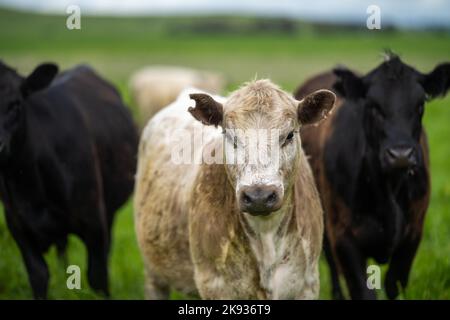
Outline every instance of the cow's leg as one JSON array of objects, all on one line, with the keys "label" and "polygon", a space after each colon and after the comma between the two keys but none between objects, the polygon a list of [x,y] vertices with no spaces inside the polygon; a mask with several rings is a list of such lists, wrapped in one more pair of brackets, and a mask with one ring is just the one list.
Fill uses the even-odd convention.
[{"label": "cow's leg", "polygon": [[108,261],[111,239],[109,227],[110,226],[107,214],[107,209],[105,205],[101,180],[99,170],[96,166],[91,176],[97,178],[89,182],[91,184],[85,189],[83,194],[86,198],[86,202],[77,209],[84,214],[82,218],[82,226],[80,234],[87,248],[88,269],[87,271],[89,284],[92,289],[101,293],[109,298],[108,273]]},{"label": "cow's leg", "polygon": [[88,231],[88,234],[85,239],[88,255],[88,280],[90,285],[94,290],[99,291],[106,296],[109,296],[108,278],[108,256],[110,244],[109,242],[109,238],[106,234],[105,228],[98,226],[98,228],[93,228]]},{"label": "cow's leg", "polygon": [[170,295],[170,288],[168,284],[164,281],[156,274],[152,272],[151,267],[145,265],[145,293],[146,299],[151,300],[165,300],[169,299]]},{"label": "cow's leg", "polygon": [[376,295],[375,292],[367,287],[366,278],[366,260],[351,237],[345,235],[337,239],[336,246],[335,248],[339,264],[341,267],[352,299],[359,300],[363,299],[366,300],[376,299]]},{"label": "cow's leg", "polygon": [[67,237],[65,237],[56,242],[56,247],[58,259],[61,264],[65,267],[69,266],[68,265],[68,261],[67,254],[66,249],[67,251]]},{"label": "cow's leg", "polygon": [[99,203],[96,209],[92,210],[92,206],[86,208],[90,208],[92,213],[87,221],[84,222],[84,227],[81,236],[87,248],[88,260],[88,281],[91,288],[102,293],[106,296],[109,297],[108,276],[108,260],[110,245],[110,235],[107,224],[104,207],[103,203]]},{"label": "cow's leg", "polygon": [[329,267],[332,284],[332,295],[333,299],[338,300],[343,300],[344,296],[342,292],[339,280],[339,275],[338,271],[337,266],[334,259],[333,253],[330,246],[329,240],[327,235],[325,233],[324,240],[324,251],[327,262]]},{"label": "cow's leg", "polygon": [[49,279],[49,272],[47,264],[42,254],[33,244],[29,242],[17,241],[21,252],[28,275],[29,280],[33,293],[34,299],[46,299]]},{"label": "cow's leg", "polygon": [[21,226],[14,214],[7,208],[5,208],[5,216],[8,227],[20,250],[27,272],[30,285],[35,299],[46,299],[49,279],[49,269],[41,251],[38,246],[38,241],[29,237],[26,231]]},{"label": "cow's leg", "polygon": [[407,238],[403,241],[400,244],[393,253],[385,279],[385,288],[388,299],[394,299],[398,296],[399,290],[398,284],[403,289],[405,289],[407,285],[410,271],[412,266],[415,255],[420,242],[421,236],[420,234]]}]

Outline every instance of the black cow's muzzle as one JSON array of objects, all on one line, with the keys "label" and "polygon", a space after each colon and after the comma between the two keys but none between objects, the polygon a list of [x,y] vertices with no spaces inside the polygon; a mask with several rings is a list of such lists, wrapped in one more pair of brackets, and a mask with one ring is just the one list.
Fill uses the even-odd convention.
[{"label": "black cow's muzzle", "polygon": [[417,165],[417,156],[415,148],[413,146],[404,145],[391,147],[386,148],[384,152],[384,161],[387,169],[408,169]]}]

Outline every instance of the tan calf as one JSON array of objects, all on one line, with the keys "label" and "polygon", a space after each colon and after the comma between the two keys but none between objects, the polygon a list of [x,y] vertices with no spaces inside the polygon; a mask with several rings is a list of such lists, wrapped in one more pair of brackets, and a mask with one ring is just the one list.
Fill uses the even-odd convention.
[{"label": "tan calf", "polygon": [[[146,292],[149,299],[168,298],[170,287],[186,294],[197,294],[206,299],[313,299],[318,297],[319,289],[318,261],[322,245],[323,227],[322,210],[312,174],[302,149],[298,132],[301,125],[320,121],[332,107],[336,96],[328,90],[318,90],[299,102],[267,80],[258,80],[245,85],[226,98],[212,97],[194,90],[188,90],[182,93],[177,101],[157,114],[146,127],[141,138],[135,197],[135,223],[138,241],[146,268]],[[173,160],[175,142],[188,137],[197,130],[203,130],[202,144],[192,143],[193,161],[181,164]],[[252,130],[271,132],[270,138],[257,140],[257,153],[262,149],[277,154],[276,161],[252,161],[252,141],[247,134]],[[217,156],[216,163],[206,164],[204,160],[205,154]],[[244,154],[240,161],[233,161],[235,154]],[[198,136],[193,138],[195,143],[199,141]]]}]

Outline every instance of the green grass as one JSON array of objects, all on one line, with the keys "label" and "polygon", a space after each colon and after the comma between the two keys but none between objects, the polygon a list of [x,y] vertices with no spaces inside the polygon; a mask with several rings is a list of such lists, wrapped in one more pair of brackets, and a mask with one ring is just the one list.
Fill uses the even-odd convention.
[{"label": "green grass", "polygon": [[[230,82],[228,90],[234,89],[241,83],[256,77],[269,77],[287,90],[292,90],[309,76],[332,67],[340,63],[365,72],[376,66],[381,60],[380,52],[388,47],[401,55],[404,60],[424,72],[431,70],[438,62],[450,60],[450,35],[443,33],[409,32],[360,31],[351,33],[347,31],[321,32],[299,23],[299,31],[291,35],[257,34],[196,35],[187,33],[180,35],[170,32],[170,25],[200,18],[102,18],[82,17],[82,30],[69,31],[65,27],[65,17],[33,15],[0,10],[0,58],[23,74],[30,72],[35,65],[43,61],[55,61],[64,69],[79,63],[89,63],[101,74],[118,86],[126,102],[135,110],[128,91],[127,80],[133,71],[147,64],[169,64],[216,70],[224,73]],[[431,204],[426,219],[424,237],[412,270],[409,286],[402,299],[450,299],[450,176],[450,97],[428,103],[424,121],[429,135],[431,154],[432,188]],[[135,239],[130,200],[118,214],[115,222],[112,254],[110,263],[112,299],[143,299],[143,267]],[[18,250],[6,227],[3,214],[0,214],[0,299],[30,299],[31,295],[25,270]],[[50,250],[46,257],[50,267],[51,277],[49,299],[97,299],[101,298],[89,289],[86,279],[86,250],[77,237],[71,237],[69,242],[68,263],[79,265],[83,271],[82,290],[69,291],[66,287],[65,267],[57,258],[55,250]],[[321,261],[321,299],[329,299],[330,283],[326,263]],[[184,298],[174,292],[171,298]]]}]

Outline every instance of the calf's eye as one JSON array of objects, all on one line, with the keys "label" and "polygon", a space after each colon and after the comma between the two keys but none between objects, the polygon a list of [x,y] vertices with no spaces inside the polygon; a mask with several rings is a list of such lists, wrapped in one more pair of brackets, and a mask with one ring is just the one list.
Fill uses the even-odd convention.
[{"label": "calf's eye", "polygon": [[294,135],[294,131],[292,131],[286,136],[285,143],[284,141],[283,146],[287,145],[288,144],[293,141]]}]

